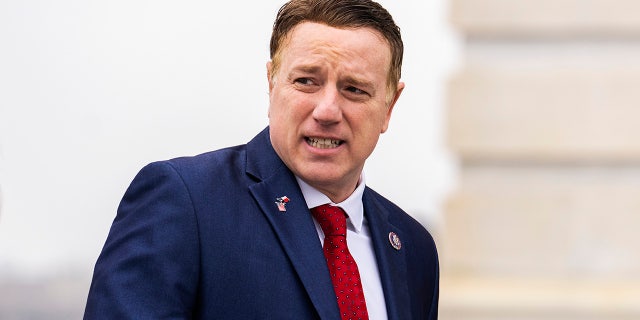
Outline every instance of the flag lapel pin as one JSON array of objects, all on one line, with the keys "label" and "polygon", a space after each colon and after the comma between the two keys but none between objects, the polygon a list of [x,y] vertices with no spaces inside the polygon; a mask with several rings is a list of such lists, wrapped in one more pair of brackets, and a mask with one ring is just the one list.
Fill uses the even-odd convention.
[{"label": "flag lapel pin", "polygon": [[290,200],[287,196],[284,196],[276,198],[276,202],[275,203],[277,206],[279,211],[281,212],[285,212],[286,210],[286,205]]}]

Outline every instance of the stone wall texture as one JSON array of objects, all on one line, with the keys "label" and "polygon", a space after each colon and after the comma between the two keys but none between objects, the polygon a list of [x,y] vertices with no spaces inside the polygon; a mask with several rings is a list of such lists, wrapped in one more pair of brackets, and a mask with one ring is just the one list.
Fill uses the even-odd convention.
[{"label": "stone wall texture", "polygon": [[605,320],[640,319],[640,133],[640,0],[450,0],[451,21],[464,39],[464,59],[461,69],[453,75],[448,85],[447,119],[448,144],[461,163],[458,187],[448,202],[440,245],[442,260],[441,320],[547,319],[552,320],[581,319]]}]

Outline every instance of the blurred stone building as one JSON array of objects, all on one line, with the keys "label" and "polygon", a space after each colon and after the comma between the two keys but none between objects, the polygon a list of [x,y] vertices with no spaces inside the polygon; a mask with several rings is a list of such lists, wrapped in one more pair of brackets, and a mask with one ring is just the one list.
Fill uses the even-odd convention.
[{"label": "blurred stone building", "polygon": [[457,189],[448,203],[445,215],[445,229],[440,240],[442,261],[441,320],[586,319],[603,320],[640,319],[640,144],[640,0],[450,0],[453,26],[464,36],[464,59],[461,70],[453,76],[448,86],[448,143],[460,161],[460,175]]}]

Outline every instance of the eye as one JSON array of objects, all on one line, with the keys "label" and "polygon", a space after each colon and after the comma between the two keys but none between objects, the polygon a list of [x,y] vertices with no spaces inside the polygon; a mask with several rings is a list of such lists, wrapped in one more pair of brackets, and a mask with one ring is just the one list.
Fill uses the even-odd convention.
[{"label": "eye", "polygon": [[312,80],[309,78],[298,78],[294,80],[295,83],[305,85],[312,85],[314,84]]},{"label": "eye", "polygon": [[319,88],[318,84],[314,78],[306,77],[298,77],[300,78],[295,78],[293,81],[293,87],[297,90],[301,92],[310,93],[316,92]]},{"label": "eye", "polygon": [[346,88],[347,91],[354,94],[359,95],[367,95],[369,94],[365,91],[353,86],[350,86]]}]

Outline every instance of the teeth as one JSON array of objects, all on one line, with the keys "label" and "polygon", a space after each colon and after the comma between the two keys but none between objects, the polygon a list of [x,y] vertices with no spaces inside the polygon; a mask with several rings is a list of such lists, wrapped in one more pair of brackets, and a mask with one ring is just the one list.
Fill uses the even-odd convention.
[{"label": "teeth", "polygon": [[316,148],[325,149],[338,147],[341,143],[341,141],[340,140],[336,140],[320,138],[307,138],[307,142],[312,146]]}]

